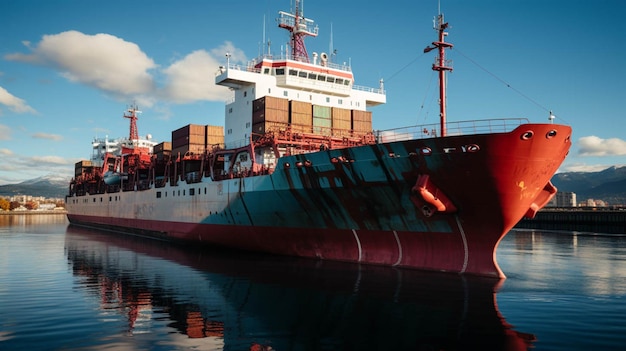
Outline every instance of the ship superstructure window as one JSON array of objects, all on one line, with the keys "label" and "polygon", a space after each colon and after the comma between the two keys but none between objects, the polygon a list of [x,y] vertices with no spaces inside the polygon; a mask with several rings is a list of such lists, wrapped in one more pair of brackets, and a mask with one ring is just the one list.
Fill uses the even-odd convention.
[{"label": "ship superstructure window", "polygon": [[317,75],[314,73],[309,73],[308,76],[309,79],[315,80],[317,79]]},{"label": "ship superstructure window", "polygon": [[276,75],[284,75],[285,73],[285,69],[283,68],[277,68],[276,71]]},{"label": "ship superstructure window", "polygon": [[156,198],[161,198],[162,193],[159,191],[157,191],[156,194]]},{"label": "ship superstructure window", "polygon": [[290,69],[289,71],[289,75],[292,76],[297,76],[298,72],[297,70]]},{"label": "ship superstructure window", "polygon": [[327,78],[323,75],[318,75],[318,81],[325,81],[326,79]]},{"label": "ship superstructure window", "polygon": [[195,194],[195,188],[191,188],[190,190],[189,188],[189,194],[190,196],[194,196]]},{"label": "ship superstructure window", "polygon": [[270,73],[270,69],[268,68],[264,68],[263,74],[264,73],[265,74],[269,74]]},{"label": "ship superstructure window", "polygon": [[283,94],[286,98],[288,95],[288,91],[285,90],[283,93]]},{"label": "ship superstructure window", "polygon": [[302,78],[306,78],[307,77],[307,73],[308,72],[300,71],[298,75],[298,76]]}]

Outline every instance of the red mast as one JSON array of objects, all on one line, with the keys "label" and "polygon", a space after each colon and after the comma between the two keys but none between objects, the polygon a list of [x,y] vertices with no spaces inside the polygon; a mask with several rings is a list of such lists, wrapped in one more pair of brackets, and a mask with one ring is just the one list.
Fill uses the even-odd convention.
[{"label": "red mast", "polygon": [[139,139],[138,132],[137,124],[136,122],[138,118],[137,113],[141,113],[136,105],[131,105],[128,109],[124,115],[124,118],[126,118],[130,119],[130,125],[129,138],[132,142]]},{"label": "red mast", "polygon": [[445,49],[454,47],[451,43],[445,42],[445,38],[448,34],[445,30],[449,27],[448,23],[444,22],[443,14],[438,14],[435,28],[438,32],[438,41],[432,43],[433,47],[429,46],[424,49],[425,53],[438,48],[438,56],[433,64],[432,69],[439,72],[440,100],[440,122],[441,136],[446,136],[446,86],[445,71],[452,71],[452,67],[446,65],[445,55]]},{"label": "red mast", "polygon": [[317,36],[318,32],[318,27],[313,25],[313,20],[304,18],[303,11],[300,5],[301,0],[295,0],[295,13],[288,13],[281,11],[279,13],[279,27],[282,28],[287,29],[290,33],[291,59],[303,62],[309,62],[309,57],[304,42],[304,36]]}]

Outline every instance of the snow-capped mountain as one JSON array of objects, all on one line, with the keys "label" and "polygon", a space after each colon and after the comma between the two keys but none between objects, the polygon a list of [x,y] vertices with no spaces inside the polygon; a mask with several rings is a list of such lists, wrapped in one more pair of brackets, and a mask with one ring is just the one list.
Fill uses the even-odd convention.
[{"label": "snow-capped mountain", "polygon": [[12,184],[0,185],[0,196],[7,197],[17,195],[21,195],[42,196],[48,198],[64,198],[68,191],[69,184],[71,177],[52,174]]}]

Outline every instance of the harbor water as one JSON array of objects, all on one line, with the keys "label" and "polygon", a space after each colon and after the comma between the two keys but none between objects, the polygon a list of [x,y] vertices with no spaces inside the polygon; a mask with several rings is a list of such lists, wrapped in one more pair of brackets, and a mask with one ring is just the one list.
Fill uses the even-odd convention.
[{"label": "harbor water", "polygon": [[498,280],[469,276],[245,253],[212,248],[183,247],[148,239],[70,226],[64,215],[0,215],[0,350],[438,350],[626,350],[626,236],[566,231],[514,230],[505,237],[498,249],[497,260],[508,279]]}]

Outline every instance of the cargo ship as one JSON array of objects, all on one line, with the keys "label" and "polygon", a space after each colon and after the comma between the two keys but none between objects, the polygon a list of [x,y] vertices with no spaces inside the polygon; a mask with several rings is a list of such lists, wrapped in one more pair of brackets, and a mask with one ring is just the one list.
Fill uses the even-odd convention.
[{"label": "cargo ship", "polygon": [[387,102],[383,84],[374,88],[357,86],[350,65],[335,63],[327,53],[308,55],[303,38],[318,36],[318,27],[303,14],[298,0],[291,12],[279,12],[278,26],[290,32],[290,50],[277,56],[265,54],[245,65],[231,63],[227,53],[225,65],[216,69],[215,83],[231,89],[232,98],[226,102],[224,126],[190,124],[172,132],[172,141],[151,144],[137,136],[138,109],[133,105],[124,116],[130,120],[129,139],[112,150],[95,141],[92,159],[78,162],[65,202],[71,224],[102,228],[171,241],[220,246],[267,253],[505,278],[495,259],[498,243],[522,217],[533,217],[557,192],[550,180],[565,158],[571,145],[571,127],[550,120],[546,123],[532,123],[525,119],[496,119],[453,122],[446,119],[446,73],[452,70],[445,55],[453,45],[445,40],[449,26],[440,13],[434,22],[438,37],[424,52],[437,51],[432,69],[439,74],[440,114],[438,123],[378,131],[373,130],[371,108]]}]

